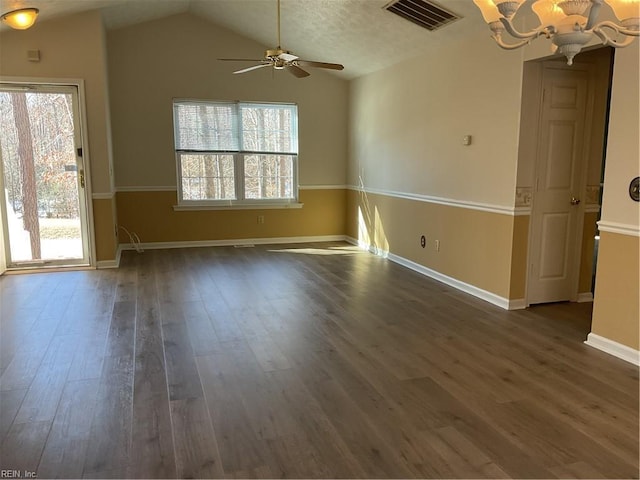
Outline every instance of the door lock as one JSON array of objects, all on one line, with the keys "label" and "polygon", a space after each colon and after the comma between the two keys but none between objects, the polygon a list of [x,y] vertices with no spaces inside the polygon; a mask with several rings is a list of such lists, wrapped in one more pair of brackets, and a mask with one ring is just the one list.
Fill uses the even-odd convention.
[{"label": "door lock", "polygon": [[85,180],[84,169],[80,169],[79,172],[79,179],[81,188],[84,188],[85,186]]},{"label": "door lock", "polygon": [[572,206],[576,206],[580,204],[581,200],[575,197],[572,197],[570,202]]}]

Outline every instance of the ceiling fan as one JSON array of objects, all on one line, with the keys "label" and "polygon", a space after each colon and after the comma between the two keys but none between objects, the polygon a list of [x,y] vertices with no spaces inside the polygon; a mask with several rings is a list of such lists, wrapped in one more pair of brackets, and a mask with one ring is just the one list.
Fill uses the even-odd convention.
[{"label": "ceiling fan", "polygon": [[335,70],[343,70],[344,66],[340,64],[320,62],[301,59],[289,51],[282,49],[280,39],[281,32],[280,23],[280,0],[277,0],[277,37],[278,43],[276,48],[266,50],[263,59],[237,59],[229,58],[217,59],[223,61],[244,61],[259,62],[259,64],[232,72],[235,74],[240,74],[266,67],[272,67],[277,70],[286,70],[298,78],[308,77],[310,73],[300,67],[311,67]]}]

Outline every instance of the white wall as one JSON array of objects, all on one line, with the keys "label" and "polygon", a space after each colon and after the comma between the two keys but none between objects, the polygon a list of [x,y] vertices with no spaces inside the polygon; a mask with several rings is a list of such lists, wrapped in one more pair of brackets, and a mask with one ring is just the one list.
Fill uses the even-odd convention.
[{"label": "white wall", "polygon": [[617,50],[615,54],[608,140],[607,147],[603,200],[602,221],[620,224],[637,231],[640,227],[640,203],[632,201],[628,193],[629,182],[635,177],[640,175],[640,67],[640,43],[637,39],[632,46]]},{"label": "white wall", "polygon": [[[442,45],[431,54],[398,64],[388,69],[354,80],[351,87],[349,183],[357,186],[363,181],[366,187],[409,193],[420,194],[508,207],[513,205],[515,187],[522,74],[522,51],[506,52],[497,48],[486,32],[477,37],[453,46]],[[472,146],[462,146],[463,135],[473,135]]]},{"label": "white wall", "polygon": [[232,71],[252,65],[245,62],[220,62],[217,58],[261,58],[266,47],[231,32],[190,14],[177,15],[108,32],[109,77],[116,186],[176,186],[176,166],[173,133],[172,98],[288,102],[298,103],[299,112],[299,179],[301,185],[344,185],[346,174],[348,81],[317,69],[311,69],[311,77],[297,79],[285,71],[275,72],[270,68],[233,76]]}]

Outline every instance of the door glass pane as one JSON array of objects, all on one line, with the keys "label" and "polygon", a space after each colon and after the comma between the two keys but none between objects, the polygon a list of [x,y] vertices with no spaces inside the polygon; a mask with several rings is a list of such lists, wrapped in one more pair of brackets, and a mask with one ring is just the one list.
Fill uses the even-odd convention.
[{"label": "door glass pane", "polygon": [[69,93],[47,93],[31,91],[0,91],[0,148],[4,181],[3,199],[6,203],[10,263],[22,263],[79,259],[84,258],[80,212],[75,144],[73,95]]}]

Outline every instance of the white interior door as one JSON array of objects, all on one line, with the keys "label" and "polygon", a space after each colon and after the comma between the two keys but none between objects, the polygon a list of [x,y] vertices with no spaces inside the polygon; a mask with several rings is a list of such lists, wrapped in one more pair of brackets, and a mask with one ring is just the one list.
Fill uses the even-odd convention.
[{"label": "white interior door", "polygon": [[84,166],[79,111],[78,87],[62,85],[17,85],[0,83],[0,203],[6,260],[7,267],[12,269],[85,265],[90,264]]},{"label": "white interior door", "polygon": [[533,199],[531,250],[527,299],[529,304],[575,300],[577,295],[577,280],[582,221],[581,193],[584,189],[583,179],[586,112],[589,92],[589,75],[587,71],[546,65],[543,71],[543,101],[538,135],[536,177]]}]

